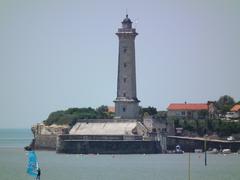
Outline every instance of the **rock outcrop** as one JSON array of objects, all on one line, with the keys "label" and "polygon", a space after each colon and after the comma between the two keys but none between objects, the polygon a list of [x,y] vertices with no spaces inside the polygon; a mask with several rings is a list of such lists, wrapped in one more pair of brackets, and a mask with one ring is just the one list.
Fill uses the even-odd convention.
[{"label": "rock outcrop", "polygon": [[54,124],[50,126],[47,126],[41,123],[38,124],[34,125],[33,125],[31,129],[33,133],[34,137],[34,138],[30,146],[30,149],[34,149],[55,150],[56,148],[57,136],[60,135],[69,133],[70,127],[67,125],[56,125]]},{"label": "rock outcrop", "polygon": [[42,123],[38,123],[38,124],[32,126],[31,130],[32,130],[34,137],[36,137],[40,135],[53,135],[68,134],[68,133],[70,129],[71,128],[67,125],[58,125],[54,124],[49,126],[47,126]]}]

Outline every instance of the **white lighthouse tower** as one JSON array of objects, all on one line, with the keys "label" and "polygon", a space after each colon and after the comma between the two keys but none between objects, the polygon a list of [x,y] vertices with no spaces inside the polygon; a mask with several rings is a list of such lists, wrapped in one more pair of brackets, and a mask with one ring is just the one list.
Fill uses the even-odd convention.
[{"label": "white lighthouse tower", "polygon": [[135,56],[135,38],[138,34],[136,31],[136,29],[132,28],[132,21],[128,18],[127,14],[126,17],[122,22],[122,28],[119,28],[117,33],[115,34],[118,36],[119,40],[119,45],[118,64],[118,68],[117,91],[117,96],[114,102],[115,102],[115,110],[116,116],[117,118],[128,119],[137,119],[139,115],[139,108],[138,103],[141,102],[137,99],[136,86],[136,79]]}]

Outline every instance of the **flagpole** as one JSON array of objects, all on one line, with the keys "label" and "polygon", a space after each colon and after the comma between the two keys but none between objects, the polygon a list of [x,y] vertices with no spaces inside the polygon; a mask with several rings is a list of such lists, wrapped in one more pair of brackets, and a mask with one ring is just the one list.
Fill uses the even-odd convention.
[{"label": "flagpole", "polygon": [[189,151],[188,162],[188,180],[192,179],[191,178],[190,169],[190,159],[191,161],[190,157],[190,153]]},{"label": "flagpole", "polygon": [[205,166],[207,166],[207,142],[206,138],[207,138],[205,134],[204,146],[205,154]]}]

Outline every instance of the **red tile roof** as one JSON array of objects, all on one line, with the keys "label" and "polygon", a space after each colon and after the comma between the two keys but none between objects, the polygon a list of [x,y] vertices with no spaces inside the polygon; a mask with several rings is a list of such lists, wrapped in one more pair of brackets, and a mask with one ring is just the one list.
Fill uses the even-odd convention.
[{"label": "red tile roof", "polygon": [[172,103],[174,104],[170,104],[167,109],[170,110],[208,110],[208,105],[205,103]]},{"label": "red tile roof", "polygon": [[235,112],[240,111],[240,104],[235,104],[237,105],[234,105],[231,109],[232,112]]}]

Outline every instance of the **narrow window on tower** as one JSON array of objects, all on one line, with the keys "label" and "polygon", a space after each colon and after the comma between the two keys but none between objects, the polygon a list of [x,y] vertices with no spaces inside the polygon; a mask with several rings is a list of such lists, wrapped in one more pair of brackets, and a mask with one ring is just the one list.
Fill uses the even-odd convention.
[{"label": "narrow window on tower", "polygon": [[125,84],[127,79],[127,78],[124,78],[123,80]]},{"label": "narrow window on tower", "polygon": [[124,91],[123,96],[126,97],[126,93]]},{"label": "narrow window on tower", "polygon": [[127,63],[124,63],[124,68],[128,67],[127,66]]},{"label": "narrow window on tower", "polygon": [[127,111],[126,110],[125,106],[124,108],[123,106],[123,112]]},{"label": "narrow window on tower", "polygon": [[123,51],[125,54],[127,52],[127,48],[124,48]]}]

